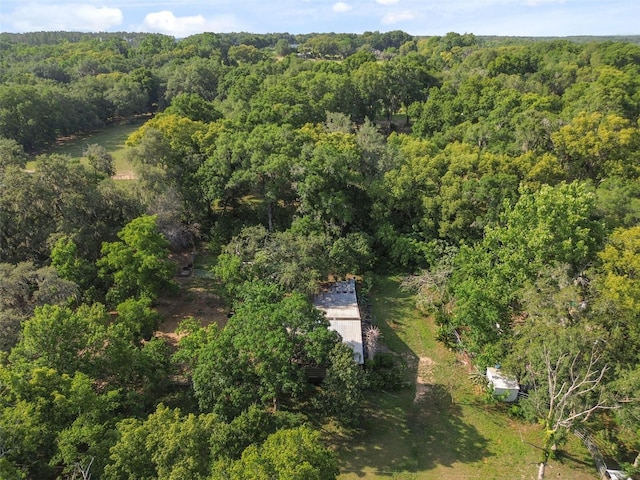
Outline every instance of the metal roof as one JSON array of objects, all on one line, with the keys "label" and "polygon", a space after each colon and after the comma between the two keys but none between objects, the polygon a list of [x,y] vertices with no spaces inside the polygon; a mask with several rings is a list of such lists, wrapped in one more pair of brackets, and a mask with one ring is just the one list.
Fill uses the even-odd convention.
[{"label": "metal roof", "polygon": [[331,329],[339,333],[343,342],[351,347],[353,351],[353,356],[355,361],[360,364],[364,363],[363,343],[362,334],[362,329],[360,320],[337,320],[329,319]]},{"label": "metal roof", "polygon": [[331,329],[336,331],[341,335],[343,342],[351,347],[354,353],[354,360],[360,364],[364,363],[362,327],[355,286],[354,279],[335,283],[315,297],[313,304],[317,308],[324,312],[326,317],[329,321]]},{"label": "metal roof", "polygon": [[314,300],[313,304],[319,309],[325,312],[326,316],[329,320],[334,319],[360,319],[360,315],[357,298],[354,279],[342,282],[337,282],[327,289],[319,294]]}]

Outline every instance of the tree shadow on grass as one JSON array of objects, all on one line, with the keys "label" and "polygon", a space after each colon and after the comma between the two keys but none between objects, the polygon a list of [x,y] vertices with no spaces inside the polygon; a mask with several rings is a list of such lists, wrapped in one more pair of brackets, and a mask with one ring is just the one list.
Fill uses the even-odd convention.
[{"label": "tree shadow on grass", "polygon": [[587,468],[594,468],[594,461],[591,457],[586,457],[569,453],[564,450],[559,450],[561,451],[557,452],[555,458],[549,463],[557,462],[563,464],[581,465]]},{"label": "tree shadow on grass", "polygon": [[374,472],[378,476],[392,476],[401,472],[408,472],[412,473],[431,470],[439,466],[451,467],[455,463],[474,463],[492,455],[488,448],[488,441],[472,426],[465,423],[462,418],[461,408],[451,401],[451,396],[443,385],[431,385],[418,402],[413,403],[413,393],[411,389],[397,393],[380,392],[371,397],[367,403],[367,415],[363,429],[355,434],[351,443],[348,439],[339,447],[344,460],[341,466],[342,473],[351,473],[361,477]]},{"label": "tree shadow on grass", "polygon": [[[418,355],[400,336],[413,335],[427,349],[434,344],[431,331],[418,323],[421,319],[416,320],[412,294],[398,290],[399,282],[388,278],[380,279],[372,294],[374,323],[382,332],[382,343],[407,365],[407,380],[412,386],[398,392],[369,392],[364,407],[364,419],[362,428],[336,441],[341,460],[341,473],[359,477],[372,476],[393,476],[403,472],[414,473],[431,470],[440,466],[449,467],[456,463],[474,463],[493,455],[488,448],[489,441],[480,434],[475,427],[465,422],[461,407],[451,400],[452,386],[439,384],[421,362],[420,355],[429,355],[433,352],[426,351]],[[416,395],[416,383],[420,383],[420,393]],[[426,357],[421,360],[428,360],[434,365],[432,359]]]},{"label": "tree shadow on grass", "polygon": [[420,465],[421,469],[429,469],[438,465],[451,466],[456,462],[465,463],[472,463],[493,455],[488,449],[488,440],[479,433],[475,427],[466,423],[463,419],[461,407],[453,402],[448,389],[443,385],[430,385],[421,399],[412,406],[408,413],[408,420],[414,443],[414,447],[419,454]]}]

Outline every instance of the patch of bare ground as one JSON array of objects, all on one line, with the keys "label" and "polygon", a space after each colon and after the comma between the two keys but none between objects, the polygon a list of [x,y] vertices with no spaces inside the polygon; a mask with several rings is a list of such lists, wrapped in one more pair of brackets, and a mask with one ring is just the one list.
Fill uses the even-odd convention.
[{"label": "patch of bare ground", "polygon": [[[163,320],[155,335],[166,340],[175,347],[180,337],[175,331],[182,321],[188,318],[195,318],[203,328],[214,323],[221,329],[226,325],[228,310],[223,301],[216,291],[216,285],[213,279],[192,275],[185,277],[177,274],[175,279],[179,286],[177,295],[159,299],[156,308]],[[193,259],[189,253],[182,256],[172,256],[172,260],[177,264],[177,273],[182,270],[182,265],[192,264]]]},{"label": "patch of bare ground", "polygon": [[416,390],[414,399],[414,403],[419,402],[429,391],[434,382],[433,373],[433,369],[435,362],[429,357],[420,357],[418,362],[416,379],[415,384]]},{"label": "patch of bare ground", "polygon": [[207,283],[213,284],[212,280],[189,278],[176,278],[181,287],[178,296],[160,299],[156,308],[161,315],[163,320],[155,336],[166,339],[171,345],[176,345],[179,339],[176,329],[182,321],[188,318],[194,318],[204,327],[214,323],[221,329],[225,326],[227,319],[227,311],[221,299]]},{"label": "patch of bare ground", "polygon": [[137,179],[137,175],[133,172],[123,172],[112,176],[111,178],[114,180],[135,180]]}]

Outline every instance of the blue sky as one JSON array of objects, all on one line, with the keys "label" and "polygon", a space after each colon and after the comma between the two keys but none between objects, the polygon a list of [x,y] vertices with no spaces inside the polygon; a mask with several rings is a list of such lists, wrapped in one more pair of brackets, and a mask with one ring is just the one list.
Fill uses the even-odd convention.
[{"label": "blue sky", "polygon": [[283,32],[295,33],[334,32],[361,33],[365,31],[379,31],[402,30],[413,35],[443,35],[448,32],[471,33],[479,35],[552,36],[590,35],[621,35],[640,34],[640,0],[270,0],[48,0],[0,0],[0,31],[9,32],[48,31],[125,31],[156,32],[182,37],[201,32],[233,32],[244,31],[256,33]]}]

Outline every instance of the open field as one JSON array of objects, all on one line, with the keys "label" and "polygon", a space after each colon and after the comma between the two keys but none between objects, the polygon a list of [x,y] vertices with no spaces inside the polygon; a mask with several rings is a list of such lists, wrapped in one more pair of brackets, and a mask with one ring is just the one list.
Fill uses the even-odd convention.
[{"label": "open field", "polygon": [[[488,402],[468,377],[469,367],[453,353],[434,340],[435,324],[415,310],[412,296],[398,290],[400,278],[383,278],[378,279],[371,293],[374,321],[382,331],[382,342],[406,360],[413,387],[400,392],[384,392],[371,395],[367,401],[365,426],[357,432],[334,438],[341,462],[341,480],[384,478],[413,480],[432,479],[536,479],[541,435],[540,427],[514,419],[508,415],[509,405]],[[550,462],[545,478],[580,479],[598,479],[591,457],[577,438],[571,436],[559,459]]]},{"label": "open field", "polygon": [[[126,157],[126,150],[125,143],[129,135],[139,128],[147,118],[140,118],[128,123],[114,124],[97,131],[84,135],[76,137],[62,139],[58,141],[56,145],[42,153],[68,155],[73,158],[83,159],[83,153],[87,146],[91,144],[97,144],[105,148],[113,157],[116,174],[114,179],[129,179],[134,177],[135,173],[132,166]],[[33,168],[28,163],[27,168]]]}]

